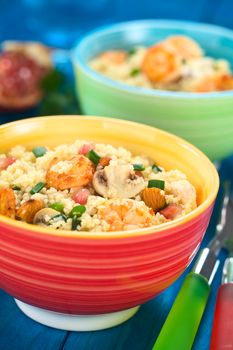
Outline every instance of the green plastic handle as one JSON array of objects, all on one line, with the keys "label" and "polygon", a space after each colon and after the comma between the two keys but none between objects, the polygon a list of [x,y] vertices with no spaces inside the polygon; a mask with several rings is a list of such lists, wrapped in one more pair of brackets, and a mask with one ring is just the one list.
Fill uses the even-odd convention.
[{"label": "green plastic handle", "polygon": [[176,349],[183,350],[187,350],[191,349],[200,322],[207,302],[210,291],[210,288],[206,279],[201,275],[191,272],[185,279],[180,291],[174,303],[166,320],[154,346],[152,350],[172,350]]}]

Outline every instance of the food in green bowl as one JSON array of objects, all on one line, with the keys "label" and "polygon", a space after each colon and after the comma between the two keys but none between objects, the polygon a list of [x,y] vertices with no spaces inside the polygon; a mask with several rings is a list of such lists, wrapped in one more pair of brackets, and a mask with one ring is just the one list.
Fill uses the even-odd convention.
[{"label": "food in green bowl", "polygon": [[171,36],[159,42],[152,46],[148,47],[141,46],[128,50],[111,50],[105,51],[90,61],[91,68],[114,80],[127,84],[135,86],[156,89],[176,91],[199,92],[199,93],[216,91],[233,90],[233,78],[229,64],[225,59],[215,59],[205,56],[203,51],[197,42],[186,36]]},{"label": "food in green bowl", "polygon": [[[163,89],[153,89],[149,87],[131,85],[111,79],[98,72],[90,67],[90,62],[104,52],[118,50],[128,51],[132,48],[139,47],[149,47],[172,36],[186,36],[197,42],[205,52],[206,56],[210,57],[216,62],[224,58],[229,64],[229,68],[232,72],[233,60],[233,31],[222,28],[203,24],[177,21],[151,20],[145,20],[118,24],[103,28],[88,35],[81,40],[73,51],[73,61],[76,80],[77,93],[84,113],[89,114],[99,115],[131,120],[154,126],[168,131],[183,137],[199,147],[213,160],[225,157],[233,152],[233,90],[221,91],[216,91],[201,93],[186,91],[174,91]],[[138,78],[137,71],[133,71],[134,79]]]}]

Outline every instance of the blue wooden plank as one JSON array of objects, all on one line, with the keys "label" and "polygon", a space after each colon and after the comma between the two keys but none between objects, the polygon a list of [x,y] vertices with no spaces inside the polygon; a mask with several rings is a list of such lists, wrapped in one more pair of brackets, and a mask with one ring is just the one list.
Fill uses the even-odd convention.
[{"label": "blue wooden plank", "polygon": [[67,337],[67,332],[54,329],[41,325],[31,320],[20,311],[14,301],[15,300],[0,289],[0,349],[5,350],[57,350],[62,349]]},{"label": "blue wooden plank", "polygon": [[76,349],[83,350],[127,350],[131,349],[138,350],[147,350],[151,349],[156,338],[164,321],[181,283],[179,279],[172,287],[168,289],[158,297],[143,305],[138,312],[133,318],[121,325],[104,331],[81,333],[82,332],[70,333],[64,346],[64,350]]}]

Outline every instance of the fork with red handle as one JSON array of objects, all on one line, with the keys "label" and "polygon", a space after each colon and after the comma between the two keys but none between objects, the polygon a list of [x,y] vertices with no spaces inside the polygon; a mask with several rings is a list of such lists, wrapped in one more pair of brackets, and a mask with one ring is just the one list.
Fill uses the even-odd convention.
[{"label": "fork with red handle", "polygon": [[[214,318],[212,334],[210,350],[233,350],[233,257],[231,257],[226,259],[223,270],[223,280],[218,292]],[[233,226],[232,228],[232,236],[233,234]]]}]

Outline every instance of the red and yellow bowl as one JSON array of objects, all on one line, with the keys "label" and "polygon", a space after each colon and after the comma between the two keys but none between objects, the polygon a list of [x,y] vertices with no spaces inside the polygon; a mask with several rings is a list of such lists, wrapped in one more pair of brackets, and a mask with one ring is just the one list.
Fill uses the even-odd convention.
[{"label": "red and yellow bowl", "polygon": [[149,228],[122,232],[80,232],[58,231],[27,224],[1,216],[0,221],[1,271],[0,287],[16,298],[25,303],[45,309],[63,313],[84,315],[109,313],[130,308],[143,303],[167,288],[187,267],[197,251],[207,227],[211,214],[219,183],[217,172],[206,156],[193,146],[181,139],[163,131],[147,126],[120,120],[97,117],[60,116],[28,119],[0,126],[0,148],[3,153],[16,144],[22,144],[29,148],[40,145],[54,146],[59,144],[71,143],[77,138],[127,147],[136,154],[145,154],[167,169],[174,168],[184,172],[197,190],[198,206],[193,212],[172,222]]}]

